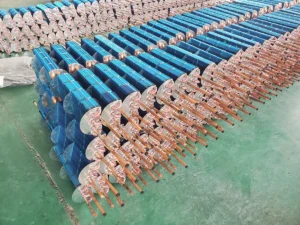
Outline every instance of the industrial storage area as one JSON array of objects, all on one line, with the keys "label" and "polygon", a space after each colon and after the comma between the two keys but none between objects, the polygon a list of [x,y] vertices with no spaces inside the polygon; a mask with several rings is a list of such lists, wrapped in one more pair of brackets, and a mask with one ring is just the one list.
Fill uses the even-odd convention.
[{"label": "industrial storage area", "polygon": [[112,224],[203,225],[300,225],[299,211],[300,203],[299,183],[300,155],[299,127],[300,65],[299,61],[300,29],[300,0],[110,0],[14,1],[0,0],[0,178],[0,225],[52,224],[68,225]]}]

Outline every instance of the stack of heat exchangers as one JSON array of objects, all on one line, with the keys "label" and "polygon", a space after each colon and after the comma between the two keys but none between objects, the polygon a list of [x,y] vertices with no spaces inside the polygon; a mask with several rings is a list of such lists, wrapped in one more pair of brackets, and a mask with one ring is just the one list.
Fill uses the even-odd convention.
[{"label": "stack of heat exchangers", "polygon": [[[251,1],[241,0],[237,1],[233,4],[227,3],[208,9],[201,10],[202,7],[211,6],[228,1],[226,0],[201,0],[197,1],[193,0],[134,0],[130,1],[120,0],[71,0],[63,0],[51,3],[43,4],[38,4],[37,6],[21,7],[17,9],[0,10],[0,51],[9,54],[13,52],[20,52],[24,50],[29,50],[42,46],[48,46],[59,43],[65,45],[65,41],[76,40],[96,34],[121,29],[125,27],[145,23],[151,20],[164,19],[171,16],[175,16],[181,13],[194,11],[187,15],[183,14],[184,19],[181,21],[191,23],[198,19],[196,25],[202,27],[198,31],[206,32],[209,26],[215,27],[215,23],[211,23],[217,19],[222,19],[219,26],[224,26],[224,22],[239,22],[250,18],[250,16],[256,17],[259,14],[264,14],[285,7],[289,7],[295,3],[295,1],[289,0],[283,2],[279,1]],[[193,16],[201,17],[201,20]]]},{"label": "stack of heat exchangers", "polygon": [[[34,68],[38,79],[35,86],[40,98],[37,104],[40,112],[52,131],[51,139],[54,144],[53,150],[63,165],[62,174],[67,174],[76,188],[73,194],[74,201],[87,203],[93,215],[97,215],[92,206],[93,201],[104,216],[106,214],[100,202],[105,200],[113,208],[113,196],[122,207],[123,203],[115,186],[123,188],[133,195],[132,187],[143,193],[140,182],[147,186],[143,173],[148,173],[157,183],[163,174],[156,168],[161,168],[174,175],[176,161],[183,166],[188,167],[183,160],[188,154],[196,155],[195,142],[207,147],[205,136],[218,137],[207,127],[212,127],[223,133],[223,128],[217,121],[222,120],[233,126],[232,119],[243,121],[238,113],[250,114],[250,109],[258,109],[252,102],[263,103],[300,79],[300,68],[298,50],[299,42],[300,6],[278,0],[256,0],[248,1],[238,0],[233,3],[220,5],[207,9],[198,10],[169,18],[152,21],[138,27],[134,27],[104,36],[96,35],[93,40],[88,38],[82,39],[80,44],[72,41],[64,45],[56,44],[51,46],[50,50],[41,47],[34,49]],[[275,9],[275,13],[264,14]],[[243,21],[247,18],[252,20]]]},{"label": "stack of heat exchangers", "polygon": [[0,51],[9,54],[13,52],[20,52],[23,50],[29,50],[41,46],[48,46],[56,43],[65,44],[66,41],[74,40],[94,34],[116,30],[129,26],[143,23],[153,19],[165,18],[176,13],[180,13],[202,8],[202,3],[206,3],[203,6],[216,4],[223,1],[207,0],[203,1],[187,0],[125,0],[63,0],[51,3],[41,4],[34,6],[14,8],[7,10],[0,10]]}]

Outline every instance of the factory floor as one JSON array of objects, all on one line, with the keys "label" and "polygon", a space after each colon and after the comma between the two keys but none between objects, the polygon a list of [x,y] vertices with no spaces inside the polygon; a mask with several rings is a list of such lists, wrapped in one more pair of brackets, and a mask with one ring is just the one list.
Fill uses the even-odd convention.
[{"label": "factory floor", "polygon": [[71,224],[92,225],[98,224],[113,225],[139,224],[158,225],[268,225],[300,225],[300,140],[299,136],[300,122],[300,82],[276,96],[264,105],[259,105],[259,111],[253,111],[251,116],[244,115],[243,123],[237,122],[234,127],[224,124],[225,134],[218,133],[219,140],[215,141],[209,138],[209,148],[199,147],[196,158],[189,155],[186,161],[190,166],[186,169],[177,164],[177,170],[175,176],[171,176],[161,168],[158,169],[165,174],[160,183],[156,183],[148,176],[144,175],[149,183],[148,187],[142,186],[146,192],[142,195],[135,191],[132,197],[119,187],[121,197],[125,202],[124,208],[120,208],[116,203],[114,209],[110,209],[105,201],[101,201],[107,212],[106,218],[100,215],[96,218],[92,218],[86,205],[72,203],[71,197],[73,189],[70,181],[61,179],[59,175],[60,163],[51,159],[49,155],[51,144],[49,137],[50,133],[45,124],[41,122],[39,113],[32,103],[37,98],[33,86],[0,89],[0,225],[28,225],[32,224],[49,225],[67,225]]}]

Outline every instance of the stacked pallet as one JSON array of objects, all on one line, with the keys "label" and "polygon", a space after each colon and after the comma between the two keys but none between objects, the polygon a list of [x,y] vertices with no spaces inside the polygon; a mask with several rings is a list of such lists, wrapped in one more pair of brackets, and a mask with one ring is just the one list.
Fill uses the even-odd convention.
[{"label": "stacked pallet", "polygon": [[51,130],[51,139],[54,145],[53,150],[62,164],[62,173],[67,174],[76,188],[73,194],[74,201],[86,203],[94,216],[97,214],[91,205],[95,203],[102,215],[107,215],[103,206],[105,200],[110,206],[114,206],[111,196],[115,197],[120,206],[125,206],[116,187],[123,188],[130,194],[134,193],[129,184],[142,194],[144,191],[140,183],[148,184],[145,174],[157,182],[163,175],[160,168],[173,175],[178,165],[189,167],[184,160],[189,154],[196,156],[195,142],[207,147],[206,135],[217,139],[215,132],[225,132],[218,120],[222,120],[230,125],[234,125],[233,119],[239,121],[243,120],[240,114],[250,115],[252,110],[257,108],[253,102],[264,103],[299,80],[300,65],[298,52],[300,32],[300,6],[293,3],[287,4],[278,0],[248,1],[239,0],[233,3],[220,5],[149,22],[140,26],[122,30],[118,33],[110,33],[107,38],[100,35],[95,35],[94,40],[83,38],[80,43],[70,41],[65,44],[53,44],[50,49],[38,48],[34,50],[35,57],[33,65],[37,76],[36,89],[39,95],[38,108]]},{"label": "stacked pallet", "polygon": [[[90,0],[72,0],[74,1],[63,0],[45,4],[38,4],[37,6],[21,7],[17,9],[0,10],[0,51],[9,54],[13,52],[20,52],[33,49],[40,46],[49,46],[52,44],[59,43],[63,44],[67,41],[72,40],[78,40],[79,38],[120,29],[129,26],[138,25],[153,19],[166,18],[171,15],[201,8],[202,2],[195,3],[195,1],[172,1],[168,0],[156,1],[144,1],[110,0],[106,1]],[[212,1],[206,1],[210,6]]]}]

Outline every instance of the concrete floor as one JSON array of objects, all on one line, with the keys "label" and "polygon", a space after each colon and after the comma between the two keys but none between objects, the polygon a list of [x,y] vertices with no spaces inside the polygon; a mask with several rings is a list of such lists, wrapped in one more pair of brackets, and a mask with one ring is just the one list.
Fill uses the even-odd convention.
[{"label": "concrete floor", "polygon": [[244,122],[238,123],[233,127],[224,124],[225,134],[219,134],[219,141],[210,140],[208,149],[199,146],[198,156],[187,158],[189,168],[185,169],[179,166],[174,176],[169,176],[166,172],[159,168],[165,175],[161,182],[157,184],[151,181],[150,177],[144,176],[150,182],[143,195],[136,193],[131,197],[120,188],[122,198],[126,203],[124,209],[117,206],[111,210],[106,203],[102,201],[108,215],[103,218],[100,214],[95,220],[90,214],[86,205],[72,203],[71,198],[73,188],[70,182],[59,177],[60,164],[50,159],[49,152],[51,145],[49,138],[50,132],[40,120],[40,115],[31,102],[37,98],[32,86],[26,87],[0,89],[0,175],[1,179],[0,188],[0,224],[7,225],[40,224],[63,225],[74,224],[89,225],[93,224],[118,225],[134,224],[180,225],[184,224],[199,225],[300,225],[300,219],[300,163],[300,141],[299,137],[300,119],[300,107],[299,103],[300,91],[299,83],[280,93],[279,97],[275,97],[265,105],[259,105],[259,111],[255,111],[251,116],[244,116]]}]

